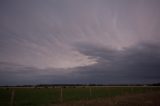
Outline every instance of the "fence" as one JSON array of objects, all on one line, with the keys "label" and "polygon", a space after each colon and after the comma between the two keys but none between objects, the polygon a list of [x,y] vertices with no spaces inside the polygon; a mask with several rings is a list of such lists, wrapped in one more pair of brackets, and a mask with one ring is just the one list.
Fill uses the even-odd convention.
[{"label": "fence", "polygon": [[[4,88],[2,92],[0,88],[1,93],[0,91],[0,106],[24,106],[28,105],[32,106],[40,104],[51,104],[64,102],[69,101],[82,100],[86,100],[95,98],[108,97],[120,95],[130,94],[133,93],[150,92],[160,90],[160,88],[158,87],[70,87],[66,88],[61,87],[57,88],[19,88],[9,89],[5,89]],[[6,100],[6,103],[1,100],[1,94],[5,95],[6,94],[4,93],[8,91],[10,95],[10,97],[6,96],[4,96],[9,98],[9,105]],[[3,92],[4,90],[5,92]]]}]

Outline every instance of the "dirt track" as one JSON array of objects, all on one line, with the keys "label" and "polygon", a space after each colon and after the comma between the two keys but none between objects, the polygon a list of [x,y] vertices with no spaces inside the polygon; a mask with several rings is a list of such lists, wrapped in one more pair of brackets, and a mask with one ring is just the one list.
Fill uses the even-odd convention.
[{"label": "dirt track", "polygon": [[53,105],[50,106],[160,106],[160,92],[151,92],[153,93],[137,94],[127,95],[114,97],[110,98],[98,99],[94,100],[90,100],[86,101],[86,100],[74,102],[65,103]]}]

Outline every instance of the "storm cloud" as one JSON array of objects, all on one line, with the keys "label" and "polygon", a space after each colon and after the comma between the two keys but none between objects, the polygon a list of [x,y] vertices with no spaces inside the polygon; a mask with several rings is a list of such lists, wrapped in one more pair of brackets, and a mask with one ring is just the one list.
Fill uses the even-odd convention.
[{"label": "storm cloud", "polygon": [[160,29],[159,31],[160,23],[160,4],[159,0],[133,0],[135,1],[127,0],[86,0],[37,0],[32,1],[20,0],[2,0],[0,3],[0,85],[34,84],[47,83],[103,83],[107,84],[118,83],[152,83],[160,81]]},{"label": "storm cloud", "polygon": [[87,82],[88,79],[90,82],[91,83],[97,82],[98,83],[111,83],[109,84],[118,83],[152,83],[160,80],[160,71],[159,73],[160,67],[160,46],[159,46],[155,44],[149,44],[143,43],[134,46],[130,48],[119,51],[109,50],[101,48],[92,47],[84,46],[88,48],[85,48],[80,51],[84,53],[84,54],[92,56],[98,59],[98,64],[92,66],[84,67],[80,68],[80,69],[77,73],[82,76],[85,76]]}]

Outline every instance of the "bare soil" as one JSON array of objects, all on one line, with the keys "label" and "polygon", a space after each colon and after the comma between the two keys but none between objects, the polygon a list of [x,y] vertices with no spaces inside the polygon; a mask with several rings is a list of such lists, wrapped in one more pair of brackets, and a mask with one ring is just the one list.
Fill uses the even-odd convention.
[{"label": "bare soil", "polygon": [[49,106],[160,106],[160,92],[149,92],[151,93],[135,94],[131,94],[120,96],[113,97],[100,99],[88,100],[77,101],[64,103],[58,104],[54,104]]}]

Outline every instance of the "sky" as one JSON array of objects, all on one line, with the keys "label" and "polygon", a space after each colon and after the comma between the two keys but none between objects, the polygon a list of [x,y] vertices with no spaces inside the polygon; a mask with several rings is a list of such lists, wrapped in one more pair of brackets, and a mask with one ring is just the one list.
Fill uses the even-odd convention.
[{"label": "sky", "polygon": [[93,83],[100,84],[121,84],[154,83],[160,82],[160,0],[0,0],[0,85],[13,85],[36,84],[63,84],[67,83],[76,84],[76,83],[83,84]]}]

